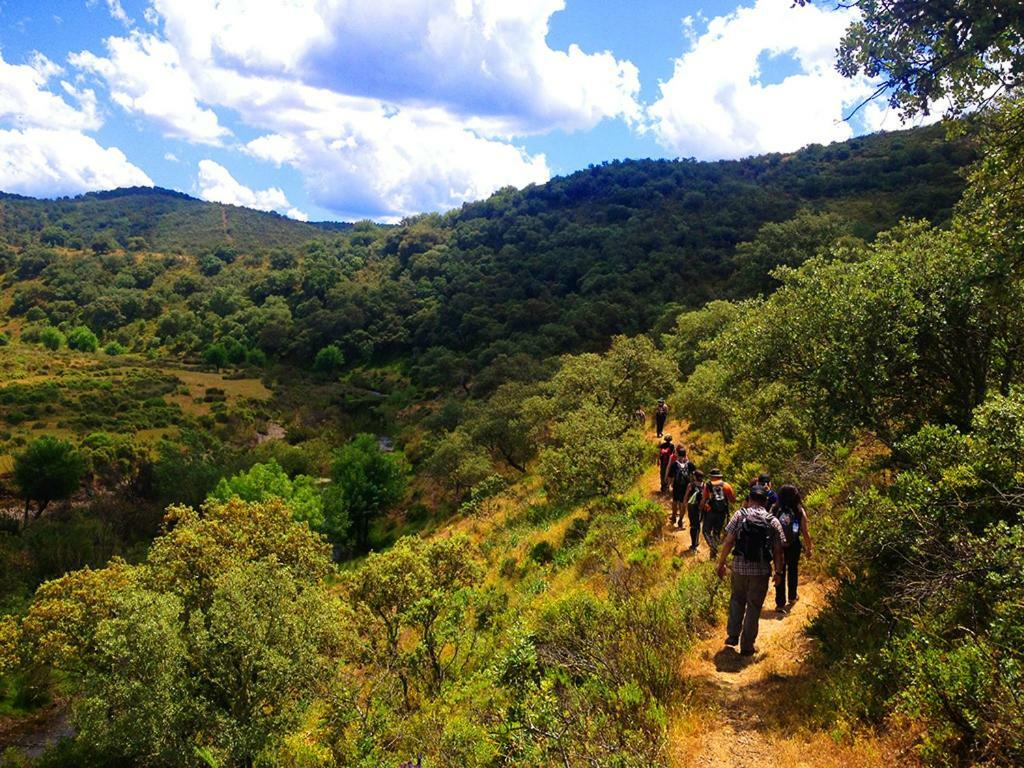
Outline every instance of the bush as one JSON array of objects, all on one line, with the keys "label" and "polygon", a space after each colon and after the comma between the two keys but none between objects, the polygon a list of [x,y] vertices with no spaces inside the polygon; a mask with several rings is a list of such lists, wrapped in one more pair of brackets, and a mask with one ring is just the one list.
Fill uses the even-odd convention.
[{"label": "bush", "polygon": [[334,372],[341,368],[344,363],[344,356],[340,348],[333,344],[331,344],[320,349],[315,358],[313,366],[314,370],[320,373],[329,374]]},{"label": "bush", "polygon": [[94,352],[98,349],[99,343],[95,334],[87,326],[78,326],[71,331],[67,337],[67,344],[70,349],[87,352]]},{"label": "bush", "polygon": [[57,328],[51,327],[44,327],[39,333],[38,339],[40,343],[48,349],[55,351],[61,348],[65,344],[66,340],[65,336]]},{"label": "bush", "polygon": [[104,349],[105,353],[110,356],[116,356],[124,354],[127,350],[125,346],[119,342],[113,341],[108,343]]}]

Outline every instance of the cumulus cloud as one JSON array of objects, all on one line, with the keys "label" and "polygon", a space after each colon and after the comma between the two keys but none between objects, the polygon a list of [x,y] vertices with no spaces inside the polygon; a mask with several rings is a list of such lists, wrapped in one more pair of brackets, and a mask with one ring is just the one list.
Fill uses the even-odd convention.
[{"label": "cumulus cloud", "polygon": [[150,34],[133,32],[127,37],[111,37],[106,40],[107,57],[100,57],[88,51],[72,54],[68,58],[73,66],[101,77],[106,83],[113,101],[127,111],[147,117],[168,137],[181,138],[195,143],[218,145],[230,132],[220,124],[216,113],[198,103],[198,89],[192,77],[182,66],[178,52],[174,46]]},{"label": "cumulus cloud", "polygon": [[7,63],[0,54],[0,122],[18,128],[37,127],[73,129],[97,129],[101,124],[96,107],[95,94],[89,90],[79,90],[65,80],[61,84],[63,91],[78,103],[78,107],[73,106],[58,94],[48,89],[49,82],[64,73],[62,68],[41,54],[35,53],[29,64],[17,65]]},{"label": "cumulus cloud", "polygon": [[296,79],[308,85],[349,95],[371,97],[408,106],[424,104],[443,107],[455,116],[476,119],[479,128],[507,135],[549,130],[589,128],[605,117],[639,118],[637,67],[606,52],[587,54],[574,44],[564,51],[551,49],[546,41],[550,16],[565,7],[564,0],[389,0],[236,0],[230,3],[202,0],[185,5],[171,0],[153,0],[164,20],[167,37],[190,59],[253,74]]},{"label": "cumulus cloud", "polygon": [[[817,5],[797,9],[777,0],[757,0],[754,4],[708,21],[706,31],[693,41],[689,51],[676,60],[672,77],[660,85],[660,98],[647,109],[654,136],[664,147],[681,155],[722,158],[737,157],[768,151],[789,151],[810,143],[843,140],[853,136],[853,127],[843,119],[845,112],[875,91],[872,83],[863,78],[846,79],[834,70],[835,50],[855,11],[823,9]],[[766,82],[760,64],[763,54],[769,57],[789,56],[800,70],[776,82]]]},{"label": "cumulus cloud", "polygon": [[134,185],[149,186],[153,183],[142,170],[130,163],[122,151],[116,148],[104,148],[82,131],[98,129],[102,124],[94,92],[61,79],[65,69],[37,52],[25,65],[9,64],[0,55],[0,190],[35,196],[70,195],[92,190]]},{"label": "cumulus cloud", "polygon": [[307,220],[307,216],[296,208],[292,207],[283,191],[275,186],[262,190],[254,190],[238,182],[225,167],[212,160],[204,159],[199,162],[199,196],[204,200],[246,207],[264,211],[279,211],[299,220]]},{"label": "cumulus cloud", "polygon": [[503,186],[546,181],[550,174],[544,155],[530,155],[516,144],[516,137],[556,130],[586,130],[607,117],[635,123],[644,116],[637,100],[639,76],[635,66],[606,52],[588,53],[575,45],[556,51],[546,43],[549,17],[564,6],[564,0],[396,0],[384,4],[376,0],[199,0],[186,6],[166,0],[153,0],[145,19],[159,31],[108,39],[106,58],[83,52],[70,58],[74,65],[103,77],[120,106],[151,119],[168,134],[196,143],[229,143],[230,136],[211,109],[226,109],[261,135],[236,148],[257,159],[299,171],[313,202],[341,216],[394,218],[429,209],[446,209],[485,196]]},{"label": "cumulus cloud", "polygon": [[152,186],[152,181],[143,171],[128,161],[123,152],[116,148],[104,148],[93,139],[75,130],[31,127],[24,129],[0,130],[0,190],[35,196],[70,195],[92,190],[109,189],[122,186]]}]

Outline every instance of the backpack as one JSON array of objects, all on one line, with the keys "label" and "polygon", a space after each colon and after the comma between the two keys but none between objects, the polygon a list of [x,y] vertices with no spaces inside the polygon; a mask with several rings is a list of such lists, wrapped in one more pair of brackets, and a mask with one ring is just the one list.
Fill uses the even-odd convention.
[{"label": "backpack", "polygon": [[660,448],[659,455],[661,464],[664,466],[668,465],[674,452],[674,445],[663,443]]},{"label": "backpack", "polygon": [[771,562],[773,558],[772,553],[772,536],[773,528],[765,516],[761,515],[744,514],[739,526],[735,548],[735,552],[749,562]]},{"label": "backpack", "polygon": [[690,467],[689,462],[681,462],[677,461],[670,467],[670,471],[673,481],[673,488],[684,488],[689,484],[690,476]]},{"label": "backpack", "polygon": [[785,534],[783,544],[787,547],[792,545],[797,540],[800,529],[801,514],[788,507],[778,507],[776,514]]},{"label": "backpack", "polygon": [[725,492],[724,483],[709,483],[709,508],[711,512],[718,514],[727,515],[729,511],[729,502]]}]

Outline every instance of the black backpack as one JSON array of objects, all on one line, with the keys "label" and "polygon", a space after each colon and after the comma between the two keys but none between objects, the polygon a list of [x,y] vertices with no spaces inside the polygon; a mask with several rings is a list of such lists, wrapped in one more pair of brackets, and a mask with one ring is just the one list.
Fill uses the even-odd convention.
[{"label": "black backpack", "polygon": [[773,558],[772,553],[772,540],[773,528],[766,516],[760,515],[744,514],[739,524],[735,552],[748,561],[755,562],[771,562]]},{"label": "black backpack", "polygon": [[776,511],[776,515],[784,531],[784,539],[783,543],[786,547],[790,546],[797,540],[799,533],[801,516],[798,510],[780,506]]},{"label": "black backpack", "polygon": [[729,511],[729,503],[725,492],[724,483],[708,483],[709,489],[709,508],[711,512],[718,514],[727,515]]}]

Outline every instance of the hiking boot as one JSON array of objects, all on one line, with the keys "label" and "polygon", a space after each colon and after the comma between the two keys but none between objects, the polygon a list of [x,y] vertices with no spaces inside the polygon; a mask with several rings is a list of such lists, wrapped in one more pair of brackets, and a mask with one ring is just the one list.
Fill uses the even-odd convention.
[{"label": "hiking boot", "polygon": [[747,649],[740,649],[740,655],[749,657],[750,656],[754,656],[758,650],[755,648],[751,648]]},{"label": "hiking boot", "polygon": [[776,612],[783,613],[788,613],[788,609],[787,605],[783,604],[777,604],[775,608]]},{"label": "hiking boot", "polygon": [[729,637],[725,638],[724,645],[734,647],[739,644],[739,637]]}]

